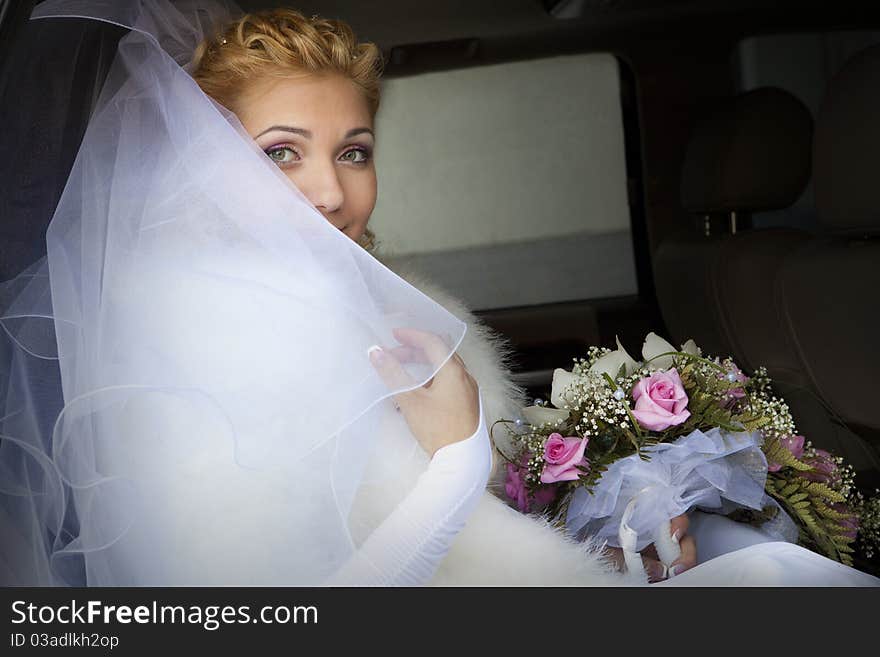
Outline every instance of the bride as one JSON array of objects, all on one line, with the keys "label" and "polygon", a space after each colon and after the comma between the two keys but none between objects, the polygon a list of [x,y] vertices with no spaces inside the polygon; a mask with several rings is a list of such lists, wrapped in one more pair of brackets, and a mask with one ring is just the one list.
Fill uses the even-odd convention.
[{"label": "bride", "polygon": [[[487,428],[495,419],[515,416],[525,400],[507,372],[508,347],[454,298],[411,271],[392,272],[382,264],[368,222],[376,200],[374,117],[378,108],[380,54],[374,44],[358,43],[347,24],[280,9],[237,17],[234,7],[216,2],[153,3],[47,0],[33,17],[87,16],[133,28],[123,40],[47,235],[48,257],[9,284],[4,326],[14,345],[0,447],[4,583],[118,585],[256,584],[277,585],[630,585],[665,579],[665,584],[876,585],[877,580],[788,543],[774,543],[723,518],[695,516],[701,533],[688,532],[688,517],[674,518],[670,530],[681,556],[665,565],[645,554],[642,568],[603,546],[576,542],[548,523],[516,512],[486,487],[494,460]],[[707,541],[728,546],[729,554],[697,564],[704,533]],[[54,381],[60,401],[44,393]]]}]

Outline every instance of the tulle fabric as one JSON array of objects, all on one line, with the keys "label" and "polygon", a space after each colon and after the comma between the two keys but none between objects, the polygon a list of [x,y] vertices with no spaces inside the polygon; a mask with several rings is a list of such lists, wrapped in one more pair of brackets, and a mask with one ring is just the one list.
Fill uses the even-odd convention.
[{"label": "tulle fabric", "polygon": [[353,553],[347,517],[375,442],[378,419],[392,394],[424,384],[443,364],[406,363],[413,384],[389,391],[366,357],[371,344],[394,346],[393,328],[412,326],[443,337],[451,357],[464,335],[467,325],[386,268],[327,221],[259,149],[231,113],[204,95],[186,71],[195,46],[212,27],[238,11],[224,2],[50,0],[38,6],[33,17],[74,16],[103,20],[134,29],[123,38],[47,234],[47,257],[1,287],[4,367],[7,372],[0,423],[0,517],[4,538],[0,573],[4,584],[61,585],[320,584]]},{"label": "tulle fabric", "polygon": [[592,535],[612,546],[618,546],[621,521],[630,503],[634,502],[627,525],[639,535],[636,550],[642,550],[654,541],[656,532],[670,519],[696,508],[727,513],[739,507],[760,510],[769,505],[777,509],[776,515],[760,529],[771,540],[796,542],[799,533],[793,522],[764,491],[767,472],[767,462],[760,447],[762,438],[758,432],[728,432],[714,428],[706,432],[696,430],[669,443],[659,443],[644,450],[650,458],[646,460],[636,454],[616,461],[602,475],[591,494],[582,489],[576,491],[568,508],[566,523],[568,530],[579,535]]}]

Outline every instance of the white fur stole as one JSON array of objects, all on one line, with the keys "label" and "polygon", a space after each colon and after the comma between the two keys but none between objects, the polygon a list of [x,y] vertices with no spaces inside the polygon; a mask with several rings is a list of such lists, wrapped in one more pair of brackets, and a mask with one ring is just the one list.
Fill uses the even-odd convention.
[{"label": "white fur stole", "polygon": [[[601,556],[598,544],[576,542],[542,518],[523,515],[503,501],[504,460],[496,454],[496,469],[486,492],[439,567],[431,584],[443,586],[619,586],[645,584],[644,574],[621,574]],[[514,419],[525,402],[525,392],[512,381],[509,368],[512,348],[506,339],[478,319],[457,299],[410,268],[395,266],[394,271],[467,324],[468,329],[458,351],[471,375],[479,384],[487,428],[498,418]],[[374,526],[391,512],[412,487],[428,461],[423,451],[412,449],[413,441],[400,415],[390,418],[381,438],[386,448],[378,451],[383,455],[373,466],[371,476],[375,484],[365,488],[352,510],[352,530],[357,541],[364,540]],[[496,439],[505,437],[505,431],[500,424],[494,433]],[[398,458],[388,459],[389,453],[395,453]]]}]

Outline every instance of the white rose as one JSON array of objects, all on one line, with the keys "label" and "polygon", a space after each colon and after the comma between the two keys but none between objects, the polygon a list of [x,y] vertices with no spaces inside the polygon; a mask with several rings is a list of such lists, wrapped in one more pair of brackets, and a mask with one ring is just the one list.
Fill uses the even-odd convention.
[{"label": "white rose", "polygon": [[701,350],[696,344],[693,339],[688,339],[682,346],[681,350],[684,352],[694,356],[701,356]]},{"label": "white rose", "polygon": [[549,423],[554,424],[558,420],[564,421],[568,419],[569,411],[560,409],[540,406],[530,406],[522,409],[522,415],[524,420],[533,426],[538,427],[545,423]]},{"label": "white rose", "polygon": [[572,395],[567,390],[579,377],[564,369],[558,368],[554,370],[552,384],[550,401],[556,408],[560,409],[564,407],[566,403],[572,403],[574,400]]},{"label": "white rose", "polygon": [[649,368],[665,370],[672,367],[672,355],[660,356],[660,354],[677,351],[669,342],[652,332],[646,336],[642,349],[642,355]]},{"label": "white rose", "polygon": [[605,372],[614,380],[623,365],[625,369],[625,375],[629,375],[638,368],[638,364],[633,360],[620,343],[616,336],[617,349],[606,354],[601,357],[591,366],[589,372],[600,376]]}]

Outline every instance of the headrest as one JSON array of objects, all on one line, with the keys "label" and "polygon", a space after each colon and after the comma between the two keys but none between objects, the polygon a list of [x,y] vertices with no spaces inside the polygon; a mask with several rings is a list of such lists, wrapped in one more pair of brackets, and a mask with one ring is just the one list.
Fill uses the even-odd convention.
[{"label": "headrest", "polygon": [[803,191],[809,179],[811,163],[812,118],[806,106],[790,93],[777,88],[765,87],[739,95],[696,127],[688,146],[683,168],[681,186],[682,203],[687,210],[694,213],[769,211],[792,206]]},{"label": "headrest", "polygon": [[830,230],[842,232],[876,232],[880,227],[880,46],[873,46],[854,56],[834,78],[829,85],[818,115],[814,147],[815,172],[814,177],[816,207],[821,223]]}]

